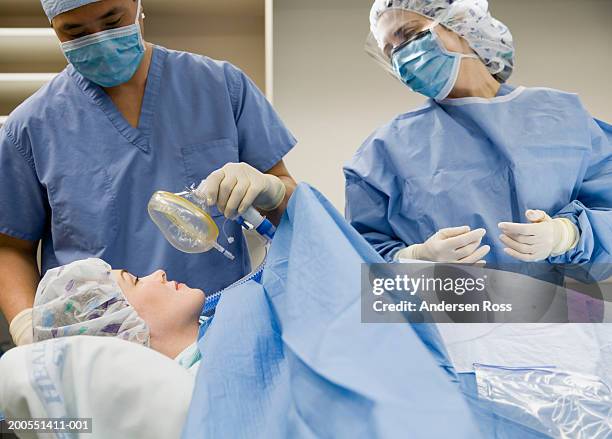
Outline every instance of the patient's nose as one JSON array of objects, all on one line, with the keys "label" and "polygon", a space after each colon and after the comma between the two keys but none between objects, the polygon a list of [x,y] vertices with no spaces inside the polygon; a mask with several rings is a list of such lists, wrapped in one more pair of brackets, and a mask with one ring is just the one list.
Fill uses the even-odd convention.
[{"label": "patient's nose", "polygon": [[156,271],[149,276],[154,279],[162,282],[166,282],[167,281],[167,277],[165,271],[161,270],[158,270]]}]

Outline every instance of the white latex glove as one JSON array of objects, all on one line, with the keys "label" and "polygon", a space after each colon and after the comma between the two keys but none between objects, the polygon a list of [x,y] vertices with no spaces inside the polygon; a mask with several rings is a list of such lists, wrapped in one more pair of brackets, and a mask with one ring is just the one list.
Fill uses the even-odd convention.
[{"label": "white latex glove", "polygon": [[206,200],[209,206],[217,205],[218,209],[228,218],[232,218],[244,213],[250,206],[266,211],[273,211],[283,202],[286,192],[286,187],[278,177],[263,173],[245,163],[228,163],[220,169],[210,174],[200,185],[196,191],[196,195]]},{"label": "white latex glove", "polygon": [[16,346],[21,346],[33,343],[32,313],[32,309],[28,308],[16,315],[10,323],[9,330],[11,336]]},{"label": "white latex glove", "polygon": [[413,245],[402,250],[396,254],[396,259],[410,259],[423,260],[435,262],[460,263],[472,264],[479,263],[483,263],[482,259],[489,253],[490,249],[489,245],[481,246],[481,242],[487,231],[483,229],[471,231],[469,226],[441,229],[424,243]]},{"label": "white latex glove", "polygon": [[552,218],[540,210],[528,210],[525,215],[530,222],[526,224],[505,222],[498,224],[502,234],[499,239],[508,247],[504,249],[505,253],[516,259],[527,262],[541,261],[553,256],[562,255],[576,246],[580,238],[577,227],[569,220],[565,218]]}]

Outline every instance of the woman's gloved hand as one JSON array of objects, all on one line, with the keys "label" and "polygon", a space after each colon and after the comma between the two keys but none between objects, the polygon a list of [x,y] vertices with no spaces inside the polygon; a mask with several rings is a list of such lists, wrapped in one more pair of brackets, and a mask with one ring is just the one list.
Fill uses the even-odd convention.
[{"label": "woman's gloved hand", "polygon": [[527,210],[526,217],[531,222],[527,224],[515,223],[500,223],[499,228],[503,233],[499,239],[508,247],[504,249],[505,253],[516,259],[527,262],[541,261],[551,257],[562,255],[576,246],[580,238],[578,229],[571,221],[565,218],[552,218],[541,210]]},{"label": "woman's gloved hand", "polygon": [[413,245],[402,250],[396,254],[396,260],[405,259],[426,260],[424,261],[472,264],[483,262],[483,258],[489,253],[490,249],[488,245],[481,246],[482,240],[486,233],[486,230],[482,229],[471,231],[469,226],[441,229],[424,243]]},{"label": "woman's gloved hand", "polygon": [[20,346],[33,343],[32,313],[32,308],[28,308],[16,315],[10,323],[9,330],[11,336],[16,346]]},{"label": "woman's gloved hand", "polygon": [[196,195],[206,200],[209,206],[217,205],[218,209],[228,218],[233,218],[244,213],[249,207],[253,206],[264,211],[272,211],[279,207],[285,198],[286,188],[281,179],[275,176],[263,173],[245,163],[228,163],[220,169],[210,174],[200,185],[196,191]]}]

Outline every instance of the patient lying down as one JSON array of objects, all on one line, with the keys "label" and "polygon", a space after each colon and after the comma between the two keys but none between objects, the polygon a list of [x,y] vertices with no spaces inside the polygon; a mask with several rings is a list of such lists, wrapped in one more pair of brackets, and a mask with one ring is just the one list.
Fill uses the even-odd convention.
[{"label": "patient lying down", "polygon": [[[124,271],[114,271],[102,260],[90,258],[48,271],[39,285],[33,311],[33,333],[36,343],[12,349],[0,358],[0,418],[88,418],[93,420],[93,431],[84,435],[91,439],[124,438],[180,438],[190,404],[200,357],[196,342],[198,331],[198,318],[205,300],[204,292],[166,279],[165,272],[159,271],[140,279]],[[38,438],[34,432],[22,431],[17,433],[20,439]]]},{"label": "patient lying down", "polygon": [[33,311],[34,342],[55,338],[79,335],[102,336],[111,336],[145,345],[173,359],[192,372],[196,372],[200,357],[196,343],[199,327],[198,319],[205,300],[204,292],[167,279],[165,272],[159,270],[146,277],[138,278],[124,270],[112,270],[108,264],[98,258],[79,261],[48,271],[39,285]]}]

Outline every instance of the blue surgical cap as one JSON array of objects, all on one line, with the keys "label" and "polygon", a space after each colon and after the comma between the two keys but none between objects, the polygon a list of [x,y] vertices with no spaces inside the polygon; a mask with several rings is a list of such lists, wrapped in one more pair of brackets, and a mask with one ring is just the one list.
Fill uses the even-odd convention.
[{"label": "blue surgical cap", "polygon": [[65,12],[96,2],[100,1],[102,0],[41,0],[42,6],[49,20],[50,21],[57,16]]}]

